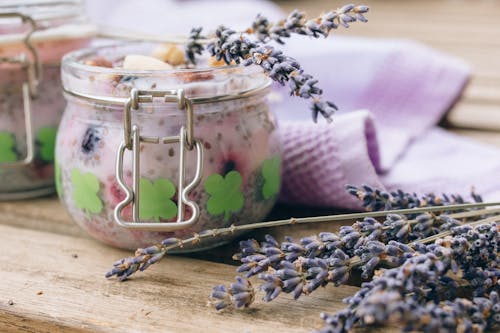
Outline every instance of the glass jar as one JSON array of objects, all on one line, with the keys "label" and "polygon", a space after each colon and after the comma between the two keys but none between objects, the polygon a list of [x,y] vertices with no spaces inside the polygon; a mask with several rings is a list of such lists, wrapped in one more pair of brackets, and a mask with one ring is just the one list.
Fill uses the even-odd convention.
[{"label": "glass jar", "polygon": [[64,108],[64,100],[60,83],[60,60],[65,53],[88,45],[89,37],[95,34],[95,29],[86,23],[82,15],[83,9],[81,1],[19,0],[14,1],[4,0],[0,4],[0,200],[27,198],[54,192],[53,162],[56,130]]},{"label": "glass jar", "polygon": [[[230,66],[164,70],[130,70],[114,67],[90,66],[85,64],[119,64],[127,54],[149,55],[157,45],[148,43],[128,43],[115,46],[108,46],[78,51],[67,55],[62,63],[62,80],[68,104],[62,119],[56,145],[56,182],[59,195],[68,212],[77,223],[92,236],[113,246],[132,249],[157,243],[168,237],[185,238],[203,230],[261,221],[274,205],[279,191],[281,178],[281,154],[276,121],[268,106],[269,79],[259,67]],[[224,240],[216,237],[212,240],[202,243],[203,248],[211,247]],[[194,250],[186,246],[183,251]]]}]

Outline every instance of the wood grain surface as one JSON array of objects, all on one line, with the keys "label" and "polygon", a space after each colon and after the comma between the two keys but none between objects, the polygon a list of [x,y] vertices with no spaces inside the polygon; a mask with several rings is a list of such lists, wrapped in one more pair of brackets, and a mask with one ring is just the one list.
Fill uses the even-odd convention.
[{"label": "wood grain surface", "polygon": [[137,274],[132,280],[122,283],[104,278],[104,274],[115,260],[127,255],[126,251],[110,248],[89,239],[9,226],[0,225],[2,240],[0,259],[2,270],[0,274],[0,332],[72,332],[74,328],[79,332],[199,332],[203,330],[213,332],[267,332],[272,328],[272,332],[307,332],[322,325],[318,314],[322,311],[334,311],[342,308],[341,299],[355,292],[356,287],[325,288],[308,297],[304,297],[296,302],[285,296],[269,304],[257,301],[256,306],[248,310],[219,313],[207,306],[207,298],[212,286],[225,282],[232,282],[235,273],[233,266],[181,257],[172,256],[146,273]]},{"label": "wood grain surface", "polygon": [[[55,197],[0,203],[0,310],[0,332],[75,332],[80,333],[97,332],[308,332],[322,325],[318,315],[321,311],[334,311],[342,307],[341,299],[355,292],[357,287],[325,288],[295,302],[288,295],[266,305],[260,301],[251,309],[218,313],[205,305],[212,285],[231,282],[234,276],[234,266],[215,262],[228,262],[235,245],[197,255],[198,259],[182,256],[173,256],[124,283],[105,279],[104,274],[114,261],[131,253],[108,247],[88,238],[71,220]],[[464,94],[447,118],[446,126],[458,134],[500,146],[500,1],[476,0],[472,1],[420,0],[365,0],[372,8],[369,25],[353,25],[349,31],[339,30],[338,34],[416,39],[437,49],[464,58],[474,69],[474,75]],[[283,0],[275,2],[286,10],[301,8],[314,15],[333,6],[331,1],[308,0],[304,1]],[[314,230],[284,228],[269,230],[276,235],[294,232],[298,234],[314,233]],[[302,208],[283,208],[280,216],[295,215]],[[384,329],[389,333],[398,330]]]}]

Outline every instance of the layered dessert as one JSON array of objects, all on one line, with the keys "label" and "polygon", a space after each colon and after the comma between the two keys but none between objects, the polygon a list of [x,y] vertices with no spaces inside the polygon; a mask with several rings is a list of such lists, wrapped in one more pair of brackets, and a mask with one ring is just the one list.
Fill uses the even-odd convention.
[{"label": "layered dessert", "polygon": [[[0,4],[0,200],[26,198],[54,192],[54,150],[57,127],[65,105],[60,82],[60,62],[63,55],[70,51],[88,46],[89,38],[95,34],[95,28],[86,24],[85,18],[82,14],[79,0],[64,2],[52,0],[36,0],[28,2],[4,1]],[[31,159],[28,153],[28,146],[33,152]],[[25,121],[31,118],[31,122]]]},{"label": "layered dessert", "polygon": [[[186,64],[181,46],[138,43],[115,45],[74,52],[63,59],[63,82],[68,104],[60,126],[56,147],[56,182],[61,199],[74,220],[93,237],[114,246],[131,249],[151,245],[169,237],[182,238],[204,230],[261,221],[270,210],[277,198],[281,177],[281,154],[276,122],[268,106],[269,79],[257,67],[224,66],[210,58],[201,59],[196,66]],[[140,90],[169,91],[182,89],[193,104],[194,118],[194,136],[203,146],[203,162],[201,182],[188,196],[199,205],[201,213],[193,227],[171,232],[126,229],[117,224],[113,216],[116,206],[125,199],[125,192],[116,181],[116,156],[124,137],[123,112],[133,88]],[[157,144],[140,141],[139,221],[133,221],[130,205],[120,212],[123,219],[132,222],[175,222],[177,218],[177,199],[179,168],[179,144]],[[140,103],[137,110],[132,110],[132,125],[138,126],[141,136],[160,138],[179,135],[180,128],[187,125],[186,112],[176,104],[159,98],[149,102]],[[195,175],[196,155],[194,150],[186,150],[186,183]],[[127,185],[132,188],[132,152],[126,151],[123,163],[123,173]],[[217,238],[211,243],[204,242],[204,246],[213,246],[222,239]],[[191,211],[186,207],[185,218],[189,218]],[[184,250],[201,249],[193,247]]]},{"label": "layered dessert", "polygon": [[[41,78],[37,87],[37,95],[29,99],[32,122],[32,130],[34,153],[34,158],[32,162],[18,167],[6,167],[4,163],[10,164],[22,161],[27,155],[27,132],[24,109],[26,102],[23,98],[23,84],[27,84],[29,79],[26,70],[17,64],[0,63],[0,199],[19,198],[34,196],[52,192],[54,183],[53,172],[54,150],[57,127],[65,106],[60,79],[60,60],[67,51],[77,49],[88,44],[88,39],[77,39],[71,41],[65,40],[35,43],[42,63]],[[10,57],[22,54],[23,50],[22,46],[16,44],[0,48],[0,57]]]}]

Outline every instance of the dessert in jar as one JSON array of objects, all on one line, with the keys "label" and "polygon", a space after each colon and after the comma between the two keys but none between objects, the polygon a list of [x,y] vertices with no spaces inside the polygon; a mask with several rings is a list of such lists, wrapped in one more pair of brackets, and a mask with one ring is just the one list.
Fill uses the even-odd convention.
[{"label": "dessert in jar", "polygon": [[0,200],[25,198],[52,193],[54,189],[53,167],[56,130],[65,105],[60,82],[60,60],[65,53],[88,45],[89,37],[95,33],[94,29],[85,22],[81,1],[55,1],[45,0],[15,1],[5,0],[0,3]]},{"label": "dessert in jar", "polygon": [[[261,221],[277,200],[281,178],[281,154],[276,121],[268,105],[269,79],[259,67],[223,66],[209,59],[201,59],[196,67],[185,65],[182,46],[131,42],[123,44],[86,49],[70,53],[62,61],[62,79],[68,104],[60,125],[56,146],[56,185],[61,200],[76,223],[94,237],[113,246],[130,249],[147,246],[171,237],[182,238],[204,230]],[[212,242],[202,242],[205,247],[214,246],[223,239],[215,236]],[[183,251],[200,250],[194,246]]]}]

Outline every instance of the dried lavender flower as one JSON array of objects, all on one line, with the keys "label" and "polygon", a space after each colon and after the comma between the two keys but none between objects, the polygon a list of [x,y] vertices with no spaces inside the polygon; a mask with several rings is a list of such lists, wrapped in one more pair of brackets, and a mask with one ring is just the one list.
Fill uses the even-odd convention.
[{"label": "dried lavender flower", "polygon": [[[403,298],[397,292],[388,292],[369,296],[363,307],[356,310],[360,320],[365,326],[394,324],[403,325],[402,332],[441,332],[445,333],[464,332],[485,332],[499,328],[500,324],[500,304],[497,292],[492,292],[484,297],[473,298],[472,300],[461,298],[437,303],[433,302],[421,303],[413,298]],[[322,318],[330,325],[317,333],[342,332],[352,326],[347,319],[352,316],[352,312],[344,310],[339,317],[322,314]]]},{"label": "dried lavender flower", "polygon": [[305,35],[316,38],[328,36],[332,30],[336,29],[341,25],[348,29],[350,23],[358,21],[363,22],[367,22],[367,18],[363,16],[370,10],[367,6],[357,6],[350,4],[342,7],[336,10],[329,11],[316,18],[306,19],[305,14],[297,10],[292,11],[286,19],[273,24],[266,18],[259,14],[252,23],[252,27],[245,32],[254,34],[260,42],[266,42],[272,40],[284,45],[283,38],[289,38],[293,34]]},{"label": "dried lavender flower", "polygon": [[210,295],[209,302],[218,310],[222,310],[232,305],[236,308],[241,308],[248,307],[254,301],[255,297],[255,291],[253,287],[249,281],[239,276],[236,277],[236,282],[232,283],[228,289],[223,285],[214,286]]},{"label": "dried lavender flower", "polygon": [[[318,81],[309,74],[305,73],[298,62],[293,58],[284,54],[267,43],[272,40],[284,45],[284,38],[288,38],[293,34],[307,35],[315,38],[328,36],[332,29],[337,29],[340,24],[347,27],[349,23],[357,21],[366,22],[366,18],[362,15],[369,11],[367,6],[346,5],[335,11],[331,11],[317,18],[306,20],[304,14],[296,10],[291,13],[286,19],[277,23],[272,23],[262,15],[258,15],[252,23],[252,27],[243,32],[238,32],[224,26],[219,26],[215,31],[215,36],[212,40],[201,36],[201,28],[191,30],[186,48],[186,56],[190,62],[195,63],[195,56],[203,51],[202,39],[209,41],[205,49],[218,61],[222,60],[227,64],[235,63],[247,65],[258,65],[268,74],[270,78],[282,85],[288,84],[291,95],[313,100],[310,107],[312,114],[312,118],[316,122],[319,114],[323,116],[327,121],[331,121],[331,117],[338,107],[331,101],[323,100],[322,95],[323,91],[317,86]],[[250,36],[256,36],[254,41]]]},{"label": "dried lavender flower", "polygon": [[[498,298],[500,271],[499,246],[500,241],[498,224],[486,223],[473,227],[467,226],[454,228],[451,232],[455,235],[437,239],[435,243],[427,245],[421,244],[416,252],[398,267],[386,270],[372,281],[363,284],[360,291],[343,301],[348,304],[347,308],[333,315],[322,314],[327,326],[319,332],[345,332],[356,326],[385,325],[395,320],[399,323],[405,325],[404,331],[421,330],[427,332],[453,332],[474,327],[479,332],[497,328],[500,322]],[[471,301],[457,298],[456,292],[464,282],[473,289],[474,299]],[[476,242],[487,239],[488,243]],[[442,298],[450,299],[442,303]]]},{"label": "dried lavender flower", "polygon": [[[368,211],[375,211],[412,208],[421,207],[442,206],[467,203],[462,196],[457,194],[443,194],[440,196],[430,193],[420,196],[414,193],[407,193],[400,189],[390,192],[391,193],[366,185],[359,186],[351,185],[346,185],[347,192],[360,200],[364,208]],[[471,196],[474,202],[482,202],[482,197],[476,193],[473,187],[471,190]]]},{"label": "dried lavender flower", "polygon": [[204,47],[201,42],[205,39],[205,37],[201,35],[202,27],[197,27],[199,28],[193,28],[190,32],[187,43],[186,44],[186,49],[185,51],[186,57],[191,63],[195,64],[196,62],[196,57],[197,55],[201,55],[204,49]]},{"label": "dried lavender flower", "polygon": [[[260,244],[253,240],[241,241],[241,252],[234,257],[242,262],[237,272],[245,272],[247,277],[256,276],[263,282],[259,289],[265,292],[264,301],[272,301],[282,293],[292,293],[294,298],[298,298],[330,283],[336,286],[343,284],[348,280],[353,269],[361,269],[363,279],[370,279],[379,266],[399,267],[415,256],[427,253],[434,259],[436,267],[443,269],[447,267],[454,273],[461,272],[463,278],[467,278],[476,289],[475,294],[479,296],[483,290],[487,290],[497,278],[498,269],[467,268],[449,255],[445,248],[452,244],[456,253],[463,253],[467,249],[466,258],[476,257],[475,264],[486,265],[485,261],[498,262],[496,247],[483,248],[484,244],[491,245],[490,240],[498,238],[498,231],[496,225],[488,225],[475,227],[463,226],[456,220],[447,216],[443,219],[433,217],[429,214],[422,214],[412,222],[401,216],[392,214],[382,223],[372,218],[366,218],[351,225],[342,227],[339,233],[321,233],[317,236],[304,237],[298,242],[287,236],[281,244],[268,234],[265,241]],[[442,294],[452,294],[458,287],[457,282],[451,277],[442,277],[441,284],[447,288],[441,288]],[[437,239],[436,243],[428,246],[419,243]],[[455,235],[455,239],[447,238],[439,239],[447,234]],[[463,233],[467,234],[468,238],[460,238]],[[418,230],[412,232],[410,227]],[[411,244],[404,244],[412,240]]]}]

